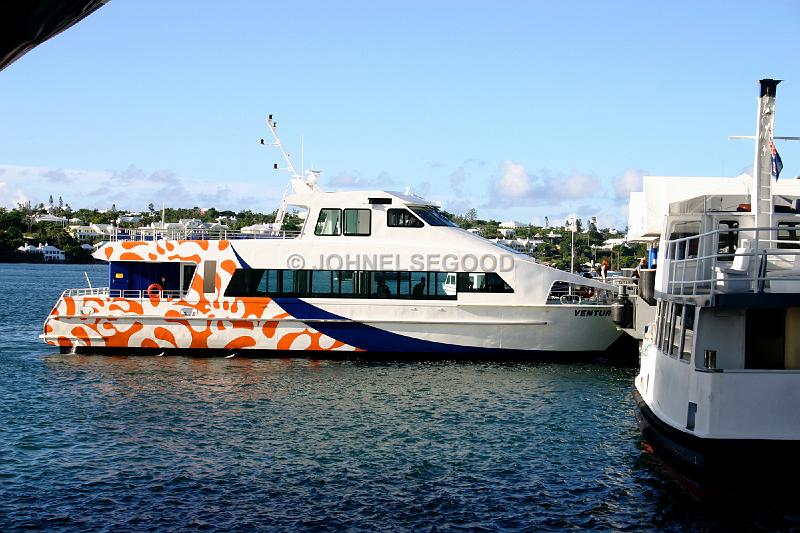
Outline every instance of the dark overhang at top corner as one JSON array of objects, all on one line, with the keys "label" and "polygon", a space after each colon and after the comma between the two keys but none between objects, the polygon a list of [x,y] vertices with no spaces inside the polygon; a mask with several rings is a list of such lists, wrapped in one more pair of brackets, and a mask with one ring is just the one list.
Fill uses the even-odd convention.
[{"label": "dark overhang at top corner", "polygon": [[0,0],[0,71],[30,50],[80,21],[109,1],[107,0]]},{"label": "dark overhang at top corner", "polygon": [[783,80],[777,80],[768,78],[759,80],[760,88],[760,97],[775,97],[776,93],[777,85]]}]

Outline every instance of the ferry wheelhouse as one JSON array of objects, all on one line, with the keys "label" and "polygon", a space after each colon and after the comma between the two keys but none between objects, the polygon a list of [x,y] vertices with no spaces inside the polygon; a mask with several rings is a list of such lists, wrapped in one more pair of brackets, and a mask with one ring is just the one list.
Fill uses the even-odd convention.
[{"label": "ferry wheelhouse", "polygon": [[[456,227],[433,203],[412,194],[386,191],[323,192],[316,182],[316,174],[298,175],[284,150],[292,177],[273,228],[258,234],[193,230],[178,235],[156,229],[127,230],[94,254],[109,263],[109,287],[69,289],[62,294],[45,323],[43,339],[65,352],[131,352],[208,351],[229,354],[246,350],[320,350],[341,352],[416,353],[447,352],[544,354],[585,354],[605,351],[621,335],[610,319],[613,286],[541,265],[531,258]],[[300,231],[281,231],[281,223],[290,208],[306,213]],[[283,150],[270,117],[268,124],[278,146]]]},{"label": "ferry wheelhouse", "polygon": [[774,194],[773,186],[779,172],[773,138],[776,80],[761,80],[761,95],[759,99],[754,176],[750,195],[730,194],[704,195],[671,204],[660,239],[655,286],[656,317],[645,335],[634,393],[638,408],[637,418],[647,443],[698,481],[711,482],[751,475],[773,477],[797,470],[795,458],[800,450],[800,214],[800,189],[793,194]]}]

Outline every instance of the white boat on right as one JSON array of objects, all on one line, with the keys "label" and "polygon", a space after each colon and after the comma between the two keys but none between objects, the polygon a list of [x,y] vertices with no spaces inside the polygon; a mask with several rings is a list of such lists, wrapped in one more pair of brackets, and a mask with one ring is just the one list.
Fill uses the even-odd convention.
[{"label": "white boat on right", "polygon": [[[671,203],[661,232],[655,282],[655,318],[644,335],[639,372],[635,380],[634,396],[637,404],[637,419],[644,437],[654,451],[696,481],[712,483],[755,476],[775,479],[780,475],[797,476],[800,453],[800,194],[776,194],[776,184],[782,165],[773,141],[797,138],[773,136],[776,87],[780,80],[760,80],[754,172],[749,194],[707,194]],[[796,189],[797,180],[779,180],[781,191]]]}]

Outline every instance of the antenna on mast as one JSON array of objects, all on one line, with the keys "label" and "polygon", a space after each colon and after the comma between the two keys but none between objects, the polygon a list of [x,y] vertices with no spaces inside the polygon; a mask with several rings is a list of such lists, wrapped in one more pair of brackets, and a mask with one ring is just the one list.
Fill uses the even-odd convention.
[{"label": "antenna on mast", "polygon": [[[269,114],[266,122],[273,136],[274,141],[268,145],[279,148],[288,166],[279,168],[276,162],[272,167],[277,170],[286,170],[290,172],[292,178],[301,179],[302,175],[297,173],[295,168],[291,160],[291,156],[286,151],[277,133],[277,122],[273,120],[273,115]],[[261,139],[259,144],[266,145],[265,140]]]},{"label": "antenna on mast", "polygon": [[286,167],[279,168],[277,163],[273,164],[274,170],[283,170],[287,171],[291,174],[291,178],[284,192],[273,226],[273,231],[280,231],[282,227],[287,208],[287,198],[291,191],[296,194],[309,194],[316,193],[321,191],[317,184],[319,171],[309,170],[305,179],[306,172],[304,168],[304,152],[303,139],[301,136],[301,165],[302,173],[298,174],[296,168],[291,159],[291,155],[287,153],[277,133],[277,123],[270,113],[266,121],[274,140],[270,143],[266,143],[264,139],[260,139],[260,144],[279,148],[286,162]]}]

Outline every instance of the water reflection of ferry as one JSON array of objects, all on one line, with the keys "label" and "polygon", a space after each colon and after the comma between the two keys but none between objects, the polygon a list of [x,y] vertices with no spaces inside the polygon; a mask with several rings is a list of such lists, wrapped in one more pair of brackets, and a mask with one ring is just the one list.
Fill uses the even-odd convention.
[{"label": "water reflection of ferry", "polygon": [[[109,263],[109,287],[65,290],[45,322],[43,339],[64,351],[97,352],[115,351],[157,353],[167,350],[323,350],[413,353],[426,352],[506,352],[510,353],[599,352],[609,347],[620,335],[610,318],[612,286],[538,264],[530,257],[499,246],[455,226],[432,203],[412,194],[382,191],[323,192],[316,183],[316,175],[299,176],[286,155],[291,174],[291,193],[284,197],[273,230],[256,236],[225,232],[215,237],[169,236],[152,229],[129,231],[94,254]],[[306,215],[300,231],[281,231],[281,223],[288,209],[302,209]],[[270,121],[276,147],[283,149]]]}]

